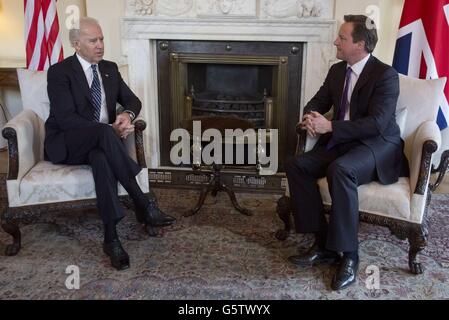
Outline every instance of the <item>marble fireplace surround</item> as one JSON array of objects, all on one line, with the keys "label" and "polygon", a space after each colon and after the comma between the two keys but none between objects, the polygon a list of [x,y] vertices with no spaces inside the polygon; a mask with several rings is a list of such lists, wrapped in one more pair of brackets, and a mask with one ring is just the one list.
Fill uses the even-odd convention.
[{"label": "marble fireplace surround", "polygon": [[330,65],[335,59],[335,53],[332,43],[336,34],[336,22],[333,18],[334,0],[227,0],[127,0],[126,15],[122,20],[122,50],[127,59],[130,87],[142,101],[141,117],[148,123],[145,132],[146,161],[149,168],[160,168],[160,151],[158,101],[156,40],[208,40],[304,42],[304,56],[301,93],[301,108],[316,92],[324,80]]}]

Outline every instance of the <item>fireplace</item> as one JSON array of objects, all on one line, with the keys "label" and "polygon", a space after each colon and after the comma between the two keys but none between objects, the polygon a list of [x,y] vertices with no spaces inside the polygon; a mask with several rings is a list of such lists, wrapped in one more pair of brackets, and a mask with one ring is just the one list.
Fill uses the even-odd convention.
[{"label": "fireplace", "polygon": [[[179,127],[179,121],[188,115],[227,114],[252,119],[257,127],[279,128],[279,138],[283,147],[279,154],[281,162],[294,152],[296,137],[294,126],[301,116],[302,108],[319,89],[335,57],[335,50],[332,44],[336,34],[336,22],[334,18],[334,0],[234,0],[231,8],[223,8],[218,0],[126,0],[126,15],[122,20],[122,49],[125,59],[120,63],[128,66],[128,82],[131,88],[142,101],[142,109],[140,115],[148,124],[144,134],[144,140],[151,184],[183,187],[187,184],[201,186],[208,182],[209,176],[196,175],[187,169],[172,166],[167,155],[171,145],[167,142],[171,128]],[[259,176],[246,173],[223,173],[228,183],[236,189],[276,192],[282,193],[286,185],[285,173],[281,171],[273,176]],[[178,73],[178,77],[170,78],[173,72]],[[170,83],[176,78],[177,83]]]},{"label": "fireplace", "polygon": [[165,166],[171,166],[170,157],[170,132],[182,126],[183,121],[194,116],[233,116],[251,121],[256,129],[278,129],[279,168],[282,172],[286,157],[294,155],[296,143],[295,125],[300,114],[300,100],[303,44],[296,42],[248,42],[212,41],[182,41],[158,40],[157,62],[159,97],[161,164]]}]

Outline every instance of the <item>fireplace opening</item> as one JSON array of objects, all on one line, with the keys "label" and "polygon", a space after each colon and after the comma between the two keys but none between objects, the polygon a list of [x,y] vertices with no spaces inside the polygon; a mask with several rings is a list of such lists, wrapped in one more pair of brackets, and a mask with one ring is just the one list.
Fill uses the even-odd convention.
[{"label": "fireplace opening", "polygon": [[196,117],[233,117],[250,121],[255,129],[278,129],[279,168],[282,172],[286,158],[295,154],[296,142],[295,126],[299,118],[301,85],[300,80],[302,65],[302,43],[270,42],[187,41],[171,41],[159,40],[158,45],[158,74],[161,153],[161,164],[165,166],[173,166],[169,157],[171,148],[174,144],[169,139],[171,130],[181,128],[184,121]]},{"label": "fireplace opening", "polygon": [[269,127],[271,125],[267,121],[268,110],[270,101],[269,94],[272,87],[273,68],[271,66],[257,65],[202,64],[192,63],[187,66],[187,76],[188,74],[187,86],[189,88],[188,96],[191,102],[191,114],[193,117],[198,116],[232,116],[245,119],[251,121],[256,129]]}]

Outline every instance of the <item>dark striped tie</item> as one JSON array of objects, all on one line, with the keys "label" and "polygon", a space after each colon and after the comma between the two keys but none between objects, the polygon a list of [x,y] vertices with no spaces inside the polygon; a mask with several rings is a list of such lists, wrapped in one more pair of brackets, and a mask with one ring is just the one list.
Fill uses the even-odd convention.
[{"label": "dark striped tie", "polygon": [[97,70],[97,65],[91,65],[93,75],[93,79],[92,84],[90,90],[93,103],[94,107],[94,121],[98,122],[100,121],[101,101],[101,87]]}]

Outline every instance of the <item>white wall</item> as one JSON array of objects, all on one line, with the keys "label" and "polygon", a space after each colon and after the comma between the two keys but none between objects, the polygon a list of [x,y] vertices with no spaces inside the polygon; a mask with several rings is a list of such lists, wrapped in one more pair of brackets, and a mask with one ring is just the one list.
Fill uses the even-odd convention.
[{"label": "white wall", "polygon": [[393,57],[397,33],[404,0],[336,0],[335,5],[335,19],[341,23],[345,14],[364,14],[370,16],[375,22],[379,21],[378,25],[379,31],[378,29],[379,42],[373,54],[385,63],[391,64]]},{"label": "white wall", "polygon": [[86,0],[86,11],[87,15],[96,19],[97,19],[102,27],[105,41],[105,59],[114,61],[120,65],[124,65],[124,60],[121,51],[121,19],[124,15],[125,9],[125,0]]},{"label": "white wall", "polygon": [[0,0],[0,67],[15,66],[22,64],[25,60],[24,22],[24,14],[23,1],[13,0]]}]

